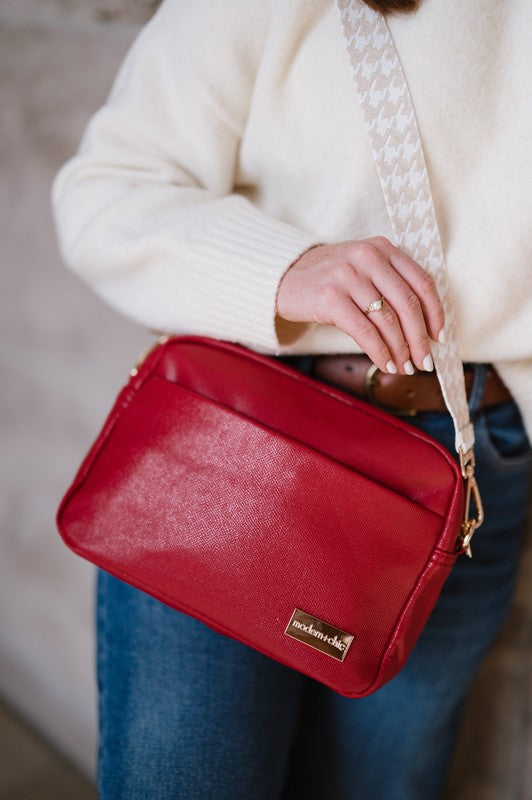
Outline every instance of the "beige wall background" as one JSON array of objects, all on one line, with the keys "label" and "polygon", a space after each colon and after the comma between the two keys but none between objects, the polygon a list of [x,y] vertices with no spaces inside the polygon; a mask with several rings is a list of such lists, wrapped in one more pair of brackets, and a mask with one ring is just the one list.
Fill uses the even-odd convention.
[{"label": "beige wall background", "polygon": [[[138,29],[157,4],[156,0],[2,0],[0,7],[0,156],[3,174],[0,192],[0,325],[2,330],[0,360],[0,423],[2,439],[0,454],[1,517],[0,602],[0,693],[32,721],[87,774],[93,775],[96,750],[96,696],[94,672],[93,569],[68,551],[55,531],[55,509],[139,351],[152,337],[106,307],[62,267],[57,250],[49,205],[50,182],[59,167],[74,151],[89,116],[105,98],[118,65]],[[527,545],[517,595],[504,631],[473,686],[446,800],[532,800],[532,557]]]}]

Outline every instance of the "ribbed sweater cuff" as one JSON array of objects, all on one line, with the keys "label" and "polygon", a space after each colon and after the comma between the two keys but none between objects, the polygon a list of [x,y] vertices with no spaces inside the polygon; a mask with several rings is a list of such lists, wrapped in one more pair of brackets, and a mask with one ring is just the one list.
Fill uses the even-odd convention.
[{"label": "ribbed sweater cuff", "polygon": [[223,200],[223,212],[214,215],[214,219],[194,246],[198,269],[202,272],[202,290],[208,298],[210,324],[221,331],[226,330],[228,337],[266,352],[280,352],[282,346],[294,341],[306,331],[308,324],[287,322],[276,315],[276,295],[281,278],[292,263],[317,242],[316,238],[292,226],[269,217],[242,197],[230,197]]}]

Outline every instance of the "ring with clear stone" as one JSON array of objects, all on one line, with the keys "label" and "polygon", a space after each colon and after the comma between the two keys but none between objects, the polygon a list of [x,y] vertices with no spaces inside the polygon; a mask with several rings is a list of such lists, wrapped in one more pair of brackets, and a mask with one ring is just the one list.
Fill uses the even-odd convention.
[{"label": "ring with clear stone", "polygon": [[370,303],[368,305],[365,310],[365,313],[368,314],[374,311],[378,311],[382,309],[385,301],[385,297],[381,297],[381,298]]}]

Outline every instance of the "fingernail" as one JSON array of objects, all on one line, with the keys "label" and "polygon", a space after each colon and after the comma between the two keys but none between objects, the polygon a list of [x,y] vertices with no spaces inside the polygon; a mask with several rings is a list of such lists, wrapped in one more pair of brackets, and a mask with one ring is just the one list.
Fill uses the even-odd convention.
[{"label": "fingernail", "polygon": [[393,361],[392,362],[391,360],[387,362],[386,367],[387,371],[392,374],[393,374],[397,373],[397,369]]},{"label": "fingernail", "polygon": [[409,375],[413,375],[415,370],[413,365],[411,361],[407,360],[403,366],[404,371]]},{"label": "fingernail", "polygon": [[433,371],[434,367],[433,360],[430,354],[423,359],[423,366],[424,370],[429,372]]},{"label": "fingernail", "polygon": [[438,339],[439,343],[444,344],[445,344],[446,339],[445,334],[445,330],[443,329],[439,332]]}]

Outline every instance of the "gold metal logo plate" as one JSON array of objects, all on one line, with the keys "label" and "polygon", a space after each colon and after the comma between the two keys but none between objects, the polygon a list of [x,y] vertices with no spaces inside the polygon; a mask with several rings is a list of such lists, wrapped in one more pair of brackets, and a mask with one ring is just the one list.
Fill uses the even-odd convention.
[{"label": "gold metal logo plate", "polygon": [[344,660],[351,644],[354,640],[354,636],[323,621],[299,609],[295,609],[285,630],[285,634],[340,661]]}]

